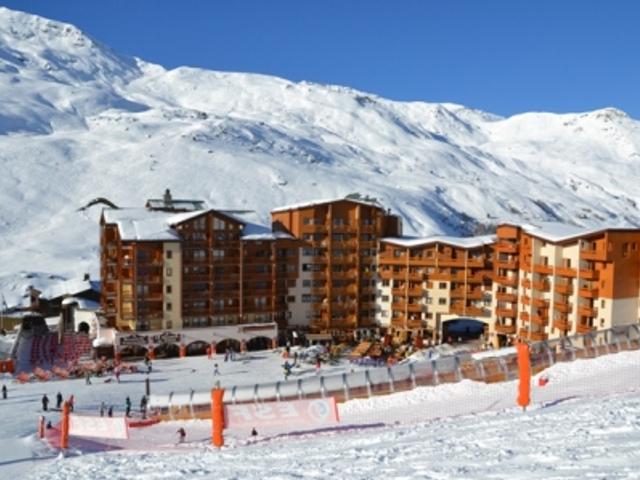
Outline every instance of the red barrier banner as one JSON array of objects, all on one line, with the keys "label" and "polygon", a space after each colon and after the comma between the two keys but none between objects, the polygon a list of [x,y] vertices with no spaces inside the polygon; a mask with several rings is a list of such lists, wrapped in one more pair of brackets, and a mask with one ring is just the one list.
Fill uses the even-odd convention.
[{"label": "red barrier banner", "polygon": [[336,403],[333,397],[321,399],[289,401],[230,405],[225,405],[225,427],[230,428],[247,428],[286,425],[293,428],[327,426],[336,425],[339,421]]},{"label": "red barrier banner", "polygon": [[115,417],[111,418],[107,417],[87,416],[71,414],[69,422],[69,434],[74,436],[98,438],[125,439],[129,439],[128,425],[125,417]]}]

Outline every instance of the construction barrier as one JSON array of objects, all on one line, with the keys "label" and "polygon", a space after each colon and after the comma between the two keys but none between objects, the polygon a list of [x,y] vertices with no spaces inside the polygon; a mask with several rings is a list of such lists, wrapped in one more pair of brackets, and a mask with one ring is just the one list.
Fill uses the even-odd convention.
[{"label": "construction barrier", "polygon": [[[285,381],[228,387],[224,390],[223,403],[228,404],[297,400],[334,397],[339,402],[409,390],[422,386],[431,386],[468,379],[488,383],[514,380],[519,377],[518,356],[515,347],[502,350],[484,352],[476,358],[467,353],[409,362],[403,362],[396,365],[356,371],[351,373],[321,375]],[[529,344],[530,374],[536,374],[556,363],[571,361],[580,358],[589,358],[622,351],[640,349],[640,325],[630,325],[591,333]],[[192,391],[150,395],[149,406],[163,420],[198,418],[211,418],[211,392],[196,392]]]}]

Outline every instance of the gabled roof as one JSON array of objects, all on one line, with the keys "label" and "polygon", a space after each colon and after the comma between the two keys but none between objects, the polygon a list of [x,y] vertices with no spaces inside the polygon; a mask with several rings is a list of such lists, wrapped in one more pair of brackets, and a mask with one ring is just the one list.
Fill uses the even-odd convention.
[{"label": "gabled roof", "polygon": [[282,206],[270,211],[273,213],[281,212],[306,208],[333,203],[345,201],[348,202],[360,204],[384,210],[382,206],[374,200],[359,199],[346,197],[342,198],[323,199]]},{"label": "gabled roof", "polygon": [[525,232],[540,239],[554,243],[560,243],[579,238],[585,237],[611,230],[617,230],[640,231],[640,229],[634,227],[618,225],[614,225],[594,227],[585,227],[557,222],[540,222],[536,224],[526,224],[504,223],[500,225],[511,225],[520,227]]},{"label": "gabled roof", "polygon": [[180,213],[150,210],[143,208],[126,208],[122,209],[103,209],[104,222],[111,224],[116,224],[122,240],[127,241],[180,241],[180,237],[174,227],[179,224],[205,214],[212,212],[236,222],[242,226],[242,232],[241,237],[246,240],[273,240],[283,238],[294,238],[290,235],[282,232],[272,232],[271,228],[260,224],[257,213],[252,211],[224,210],[218,210],[212,209]]},{"label": "gabled roof", "polygon": [[470,249],[492,244],[496,242],[496,235],[487,235],[471,237],[438,236],[424,237],[389,237],[381,238],[381,241],[404,247],[413,247],[424,246],[437,243],[441,243],[461,248]]}]

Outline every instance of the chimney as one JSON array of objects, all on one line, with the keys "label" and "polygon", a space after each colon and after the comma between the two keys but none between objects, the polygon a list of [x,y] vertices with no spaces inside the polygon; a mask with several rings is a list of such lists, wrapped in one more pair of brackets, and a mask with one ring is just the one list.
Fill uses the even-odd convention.
[{"label": "chimney", "polygon": [[169,189],[167,188],[165,191],[163,198],[165,208],[166,207],[171,207],[172,203],[172,197]]}]

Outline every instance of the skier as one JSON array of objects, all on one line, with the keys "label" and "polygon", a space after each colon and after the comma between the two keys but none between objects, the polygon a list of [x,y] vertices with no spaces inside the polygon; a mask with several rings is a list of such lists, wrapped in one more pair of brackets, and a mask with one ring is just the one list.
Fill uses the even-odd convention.
[{"label": "skier", "polygon": [[150,374],[152,371],[152,362],[149,360],[147,363],[147,374]]},{"label": "skier", "polygon": [[91,378],[91,374],[88,370],[85,374],[85,384],[87,385],[91,385],[91,381],[90,376]]},{"label": "skier", "polygon": [[114,369],[114,375],[117,382],[118,383],[120,383],[120,367],[118,364]]},{"label": "skier", "polygon": [[62,408],[63,398],[61,392],[58,392],[56,396],[56,409],[60,410]]},{"label": "skier", "polygon": [[145,395],[143,395],[140,402],[140,409],[142,416],[143,419],[147,418],[146,417],[147,399]]},{"label": "skier", "polygon": [[2,389],[2,397],[3,399],[7,399],[7,389],[6,385],[3,384]]},{"label": "skier", "polygon": [[74,401],[75,403],[74,395],[70,395],[68,402],[69,406],[70,412],[73,412],[74,410]]},{"label": "skier", "polygon": [[46,394],[44,394],[42,398],[42,410],[44,411],[48,411],[48,408],[49,400]]},{"label": "skier", "polygon": [[100,417],[104,417],[105,412],[106,408],[106,405],[104,401],[102,402],[101,403],[100,408],[99,413],[100,411]]},{"label": "skier", "polygon": [[214,364],[214,373],[213,371],[214,376],[216,376],[220,375],[219,368],[218,369],[218,364],[216,364],[218,363]]},{"label": "skier", "polygon": [[130,416],[131,410],[131,401],[129,396],[127,396],[125,402],[125,416],[128,417]]},{"label": "skier", "polygon": [[291,365],[287,362],[289,361],[285,361],[285,363],[283,364],[284,374],[284,378],[286,382],[291,373]]},{"label": "skier", "polygon": [[179,436],[178,443],[182,443],[185,441],[186,437],[186,430],[185,432],[184,428],[181,427],[177,430],[176,434],[177,432]]},{"label": "skier", "polygon": [[113,406],[109,406],[108,410],[107,411],[107,416],[111,418],[112,416],[113,418]]},{"label": "skier", "polygon": [[257,439],[258,433],[254,426],[251,431],[251,436],[254,440],[256,437]]}]

